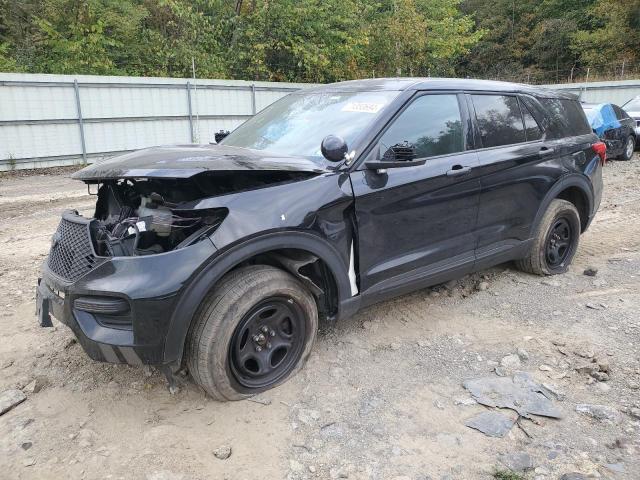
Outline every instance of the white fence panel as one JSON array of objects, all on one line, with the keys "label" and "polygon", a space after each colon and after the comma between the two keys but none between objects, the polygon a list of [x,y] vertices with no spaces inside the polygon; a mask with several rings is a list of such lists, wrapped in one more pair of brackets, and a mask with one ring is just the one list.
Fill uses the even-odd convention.
[{"label": "white fence panel", "polygon": [[567,90],[580,96],[580,100],[590,103],[612,103],[621,106],[628,101],[636,96],[640,95],[640,80],[626,80],[624,81],[592,82],[586,83],[551,85],[546,85],[547,87],[562,90]]},{"label": "white fence panel", "polygon": [[29,168],[89,162],[118,153],[158,145],[214,142],[214,133],[222,129],[232,130],[263,108],[286,94],[308,86],[304,84],[164,78],[117,77],[19,74],[0,73],[0,171],[17,168]]}]

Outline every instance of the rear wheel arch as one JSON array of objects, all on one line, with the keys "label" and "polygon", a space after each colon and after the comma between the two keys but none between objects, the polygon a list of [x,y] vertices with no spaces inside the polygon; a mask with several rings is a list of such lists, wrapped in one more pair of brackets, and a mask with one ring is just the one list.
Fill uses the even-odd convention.
[{"label": "rear wheel arch", "polygon": [[580,216],[581,232],[585,231],[589,223],[589,219],[593,208],[593,195],[592,188],[588,180],[583,175],[573,174],[557,182],[549,191],[540,205],[531,229],[531,238],[534,235],[545,213],[554,199],[558,199],[567,200],[575,206]]},{"label": "rear wheel arch", "polygon": [[571,186],[562,190],[555,198],[556,198],[568,201],[574,205],[578,211],[580,218],[581,232],[584,232],[588,223],[590,208],[589,198],[586,192],[581,188],[577,186]]},{"label": "rear wheel arch", "polygon": [[[209,293],[226,274],[239,267],[254,264],[272,265],[294,274],[312,292],[314,287],[307,282],[322,280],[326,283],[316,286],[329,288],[327,303],[328,308],[334,308],[336,312],[326,312],[332,315],[340,316],[340,303],[351,296],[348,268],[335,248],[324,240],[313,234],[300,232],[279,232],[258,237],[231,248],[213,259],[190,283],[182,294],[175,308],[166,338],[164,353],[164,362],[176,366],[182,362],[185,344],[189,328],[199,307]],[[296,258],[296,253],[301,253],[308,256],[309,260],[317,259],[318,267],[327,276],[319,277],[303,269],[303,275],[292,272],[292,264],[287,265],[285,258]],[[318,302],[317,291],[314,296]]]}]

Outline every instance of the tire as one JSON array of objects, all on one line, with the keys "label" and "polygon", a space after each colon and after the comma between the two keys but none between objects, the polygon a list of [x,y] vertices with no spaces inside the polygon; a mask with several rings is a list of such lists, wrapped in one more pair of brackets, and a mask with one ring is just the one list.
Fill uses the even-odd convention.
[{"label": "tire", "polygon": [[[521,270],[528,273],[544,276],[558,274],[566,272],[578,248],[581,226],[579,213],[574,205],[566,200],[554,199],[543,216],[537,229],[533,244],[528,255],[523,259],[516,261],[516,266]],[[569,239],[565,238],[565,232],[569,232]],[[558,246],[566,244],[565,248]]]},{"label": "tire", "polygon": [[[188,369],[194,381],[216,400],[223,401],[240,400],[277,386],[293,375],[303,366],[311,351],[316,338],[318,323],[317,305],[313,297],[295,277],[279,269],[269,266],[256,265],[239,268],[227,274],[206,297],[196,313],[187,338],[186,353]],[[288,342],[292,343],[290,347],[283,346]]]},{"label": "tire", "polygon": [[635,148],[635,138],[630,134],[625,141],[624,148],[622,154],[618,157],[620,160],[629,161],[633,156]]}]

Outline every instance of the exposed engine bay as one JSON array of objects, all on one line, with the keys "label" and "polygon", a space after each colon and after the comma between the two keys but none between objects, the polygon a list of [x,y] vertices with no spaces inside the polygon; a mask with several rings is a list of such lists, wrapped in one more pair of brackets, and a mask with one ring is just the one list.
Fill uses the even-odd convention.
[{"label": "exposed engine bay", "polygon": [[[224,219],[227,213],[226,208],[208,209],[193,208],[197,200],[294,180],[309,174],[298,172],[274,171],[208,172],[185,179],[132,178],[112,180],[98,183],[97,200],[94,218],[90,225],[92,241],[97,255],[107,257],[157,254],[188,246],[207,237]],[[97,182],[87,182],[90,187]]]}]

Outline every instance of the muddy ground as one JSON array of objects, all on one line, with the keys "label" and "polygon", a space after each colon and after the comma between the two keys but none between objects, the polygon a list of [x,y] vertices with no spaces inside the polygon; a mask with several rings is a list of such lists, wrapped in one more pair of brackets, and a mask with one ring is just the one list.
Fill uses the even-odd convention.
[{"label": "muddy ground", "polygon": [[[309,362],[300,374],[282,386],[251,401],[217,404],[190,383],[175,395],[169,395],[163,377],[155,371],[96,363],[87,358],[68,329],[56,322],[55,329],[39,328],[34,317],[34,285],[62,209],[72,207],[90,214],[93,201],[82,184],[68,179],[69,170],[27,175],[2,175],[0,182],[0,390],[22,388],[28,399],[0,418],[0,479],[66,478],[175,480],[204,479],[452,479],[487,479],[518,458],[530,467],[517,479],[556,479],[572,471],[584,475],[564,478],[640,479],[640,158],[632,162],[611,162],[605,169],[605,194],[600,211],[589,231],[582,237],[579,252],[568,274],[547,279],[520,273],[508,264],[369,308],[351,319],[323,329]],[[554,402],[564,416],[559,420],[537,417],[537,424],[525,419],[503,438],[493,438],[464,426],[466,420],[487,408],[471,402],[461,383],[466,379],[494,374],[501,361],[508,368],[524,370],[561,393]],[[578,403],[611,407],[611,419],[597,419],[575,410]],[[575,368],[597,359],[609,380],[598,381]],[[230,458],[220,460],[213,452],[224,445],[231,448]],[[598,269],[596,277],[582,274],[589,265]]]}]

